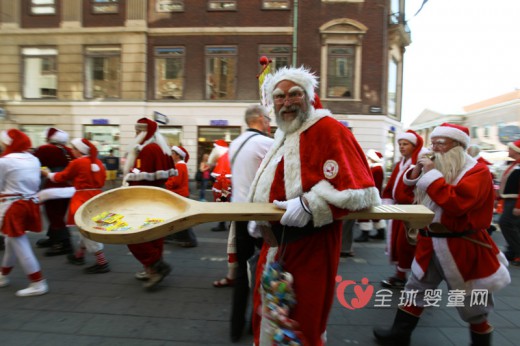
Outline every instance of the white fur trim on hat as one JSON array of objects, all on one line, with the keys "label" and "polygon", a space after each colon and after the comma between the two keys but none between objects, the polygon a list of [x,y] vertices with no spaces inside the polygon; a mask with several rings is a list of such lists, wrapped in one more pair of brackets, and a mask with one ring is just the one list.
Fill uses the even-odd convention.
[{"label": "white fur trim on hat", "polygon": [[438,126],[430,133],[430,138],[439,137],[445,137],[450,138],[456,141],[461,143],[464,148],[468,148],[470,141],[470,137],[464,132],[460,130],[453,127],[443,126]]},{"label": "white fur trim on hat", "polygon": [[307,69],[302,66],[298,68],[292,67],[285,67],[279,68],[276,72],[268,81],[269,84],[266,87],[266,92],[269,98],[272,100],[272,95],[275,88],[280,82],[284,80],[288,80],[293,82],[303,87],[308,98],[312,102],[314,99],[315,89],[318,85],[317,76],[312,73]]},{"label": "white fur trim on hat", "polygon": [[516,140],[518,141],[508,143],[508,147],[515,151],[515,152],[520,153],[520,140]]},{"label": "white fur trim on hat", "polygon": [[377,163],[381,162],[382,160],[382,159],[377,153],[374,149],[369,149],[371,150],[368,150],[367,154],[366,154],[368,158]]},{"label": "white fur trim on hat", "polygon": [[8,134],[5,130],[0,133],[0,141],[9,146],[12,144],[13,140]]},{"label": "white fur trim on hat", "polygon": [[89,146],[84,143],[83,142],[81,138],[76,138],[72,140],[71,139],[71,144],[80,152],[85,155],[87,155],[90,153],[90,149]]},{"label": "white fur trim on hat", "polygon": [[65,132],[61,130],[57,129],[57,130],[53,135],[49,137],[49,141],[62,144],[66,144],[69,138],[68,134]]},{"label": "white fur trim on hat", "polygon": [[397,136],[397,141],[402,140],[406,140],[413,144],[414,146],[417,145],[417,137],[412,133],[408,132],[404,132]]},{"label": "white fur trim on hat", "polygon": [[185,159],[186,153],[183,151],[177,146],[173,146],[171,147],[172,151],[173,151],[179,155],[180,155],[182,159]]}]

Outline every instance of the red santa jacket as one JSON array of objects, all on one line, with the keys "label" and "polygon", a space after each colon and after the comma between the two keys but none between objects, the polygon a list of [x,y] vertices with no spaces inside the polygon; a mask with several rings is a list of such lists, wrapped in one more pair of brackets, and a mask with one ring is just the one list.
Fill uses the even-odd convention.
[{"label": "red santa jacket", "polygon": [[165,188],[184,197],[189,197],[189,179],[188,170],[185,161],[179,161],[175,166],[177,170],[178,174],[177,176],[172,176],[166,181]]},{"label": "red santa jacket", "polygon": [[506,267],[507,261],[494,242],[486,231],[490,224],[492,218],[494,201],[494,193],[491,177],[488,169],[485,165],[477,164],[476,160],[467,155],[467,161],[462,171],[452,184],[448,184],[440,172],[435,169],[431,170],[415,180],[409,180],[410,168],[405,178],[405,184],[412,186],[416,184],[419,189],[426,191],[432,202],[426,206],[436,213],[432,222],[440,223],[450,231],[457,232],[472,230],[477,231],[465,237],[475,240],[473,241],[459,237],[451,238],[432,238],[419,235],[412,270],[419,278],[423,277],[431,260],[431,256],[435,253],[443,269],[446,278],[451,288],[464,290],[469,294],[472,289],[488,289],[492,291],[499,289],[510,283],[509,273]]},{"label": "red santa jacket", "polygon": [[[142,185],[162,187],[170,176],[175,174],[174,164],[171,156],[165,154],[157,143],[149,143],[142,148],[135,161],[133,169],[128,173],[126,179],[130,186],[137,185]],[[132,170],[137,168],[137,172]]]},{"label": "red santa jacket", "polygon": [[232,172],[231,174],[231,167],[229,159],[228,151],[217,160],[217,162],[211,174],[215,179],[212,189],[214,194],[215,201],[220,202],[231,201],[232,188],[231,183]]},{"label": "red santa jacket", "polygon": [[91,198],[101,193],[106,179],[106,171],[104,166],[100,160],[96,158],[95,163],[101,169],[95,173],[91,169],[92,162],[88,156],[84,156],[74,160],[68,165],[66,169],[61,172],[49,174],[51,180],[58,183],[62,183],[66,181],[71,181],[76,190],[70,201],[67,225],[75,225],[74,214],[81,205]]},{"label": "red santa jacket", "polygon": [[383,189],[384,173],[383,168],[381,163],[375,163],[370,165],[371,174],[372,174],[374,180],[375,186],[378,190],[380,195]]},{"label": "red santa jacket", "polygon": [[411,159],[405,160],[404,158],[395,166],[393,171],[382,194],[384,204],[412,204],[414,200],[414,188],[403,183],[403,175],[406,170],[411,166],[412,160]]}]

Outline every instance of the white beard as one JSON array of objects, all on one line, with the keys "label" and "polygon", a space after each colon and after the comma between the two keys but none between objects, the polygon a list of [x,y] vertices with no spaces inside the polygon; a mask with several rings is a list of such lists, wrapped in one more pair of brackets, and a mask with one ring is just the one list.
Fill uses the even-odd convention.
[{"label": "white beard", "polygon": [[139,153],[139,144],[143,141],[146,136],[146,131],[142,131],[131,141],[127,148],[127,155],[123,171],[124,176],[129,173],[134,168],[136,159]]},{"label": "white beard", "polygon": [[[466,155],[463,147],[457,146],[445,153],[435,153],[434,161],[435,167],[443,176],[448,184],[451,184],[458,176],[460,174],[466,163]],[[416,188],[415,191],[415,201],[426,206],[431,205],[432,201],[425,191],[420,190]]]},{"label": "white beard", "polygon": [[[309,111],[306,112],[302,111],[301,107],[294,105],[287,107],[283,107],[277,112],[275,112],[276,118],[276,122],[279,128],[286,134],[290,134],[298,130],[302,125],[309,117]],[[281,113],[285,111],[294,111],[295,109],[297,112],[297,116],[293,120],[287,121],[283,119]],[[309,104],[307,109],[311,109]]]}]

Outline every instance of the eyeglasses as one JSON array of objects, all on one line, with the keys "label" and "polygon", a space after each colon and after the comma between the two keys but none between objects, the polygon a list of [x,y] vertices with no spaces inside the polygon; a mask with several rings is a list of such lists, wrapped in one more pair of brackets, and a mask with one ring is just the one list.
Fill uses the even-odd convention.
[{"label": "eyeglasses", "polygon": [[457,142],[452,141],[448,142],[447,140],[441,139],[439,140],[433,141],[430,143],[430,147],[445,147],[451,143],[455,144]]},{"label": "eyeglasses", "polygon": [[300,102],[303,98],[305,94],[299,91],[295,91],[297,92],[291,92],[288,94],[277,94],[273,95],[274,103],[278,105],[282,105],[283,104],[287,101],[292,104],[293,103]]}]

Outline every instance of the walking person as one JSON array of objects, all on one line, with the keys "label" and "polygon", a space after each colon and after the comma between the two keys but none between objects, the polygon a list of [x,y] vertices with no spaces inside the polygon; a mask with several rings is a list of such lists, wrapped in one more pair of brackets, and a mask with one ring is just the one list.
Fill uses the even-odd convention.
[{"label": "walking person", "polygon": [[[230,143],[229,154],[231,163],[232,179],[232,195],[231,202],[247,202],[249,189],[262,160],[273,143],[273,139],[267,135],[270,127],[270,118],[267,111],[263,106],[255,104],[248,107],[245,112],[245,121],[248,127],[246,131]],[[238,221],[231,224],[228,245],[235,248],[231,251],[236,253],[236,261],[237,265],[231,312],[231,342],[239,342],[247,322],[252,318],[246,319],[246,311],[248,306],[249,296],[248,261],[254,254],[256,249],[262,246],[262,238],[254,238],[248,234],[248,221]]]},{"label": "walking person", "polygon": [[[190,194],[189,189],[189,178],[187,166],[187,163],[190,157],[188,152],[183,146],[174,146],[171,148],[172,152],[172,156],[175,167],[178,173],[176,176],[172,176],[165,182],[165,188],[170,191],[178,194],[184,197],[188,198]],[[187,229],[170,235],[165,238],[166,242],[170,241],[182,247],[195,247],[198,245],[196,236],[191,227]]]},{"label": "walking person", "polygon": [[207,153],[203,153],[201,161],[199,165],[199,170],[201,173],[200,189],[199,194],[199,200],[203,202],[206,202],[206,191],[208,183],[210,179],[211,168],[209,164],[208,163],[209,154]]},{"label": "walking person", "polygon": [[[397,163],[392,173],[382,194],[382,198],[383,204],[414,204],[414,191],[413,187],[405,185],[403,180],[404,172],[413,165],[415,165],[423,147],[423,138],[411,129],[398,135],[397,138],[400,152],[402,156],[401,160]],[[395,263],[395,274],[387,279],[381,280],[381,285],[386,288],[402,289],[406,281],[406,275],[410,270],[414,256],[415,250],[415,245],[411,244],[407,236],[404,222],[392,219],[389,223],[388,250],[391,263]]]},{"label": "walking person", "polygon": [[[73,249],[71,242],[71,236],[66,224],[66,217],[70,199],[74,191],[68,181],[58,183],[45,179],[39,197],[49,224],[47,231],[47,238],[37,240],[36,246],[42,248],[48,248],[44,256],[54,256],[68,254],[72,253]],[[73,154],[70,148],[66,146],[69,139],[68,133],[54,127],[49,127],[45,132],[46,143],[35,150],[34,154],[39,160],[42,167],[46,167],[52,172],[62,172],[73,158]]]},{"label": "walking person", "polygon": [[[57,183],[62,183],[67,181],[71,181],[76,190],[71,199],[68,216],[67,225],[71,226],[75,226],[74,216],[79,207],[93,197],[101,193],[106,180],[106,171],[104,166],[97,156],[98,152],[96,147],[89,141],[83,138],[76,138],[71,141],[72,149],[72,153],[75,158],[63,171],[55,173],[47,169],[42,169],[42,174],[47,177],[50,181]],[[89,239],[79,233],[78,247],[74,253],[67,256],[69,263],[80,265],[85,264],[85,251],[95,255],[96,263],[84,269],[84,273],[91,274],[106,273],[110,271],[110,267],[103,251],[104,245]]]},{"label": "walking person", "polygon": [[0,132],[0,144],[4,149],[0,158],[0,222],[1,230],[5,237],[5,249],[1,267],[0,280],[0,287],[7,287],[10,281],[8,277],[15,265],[17,260],[30,282],[28,288],[17,291],[16,295],[20,297],[43,295],[49,291],[47,283],[43,276],[40,265],[32,250],[26,231],[40,232],[42,226],[39,206],[36,195],[40,185],[40,163],[38,159],[28,152],[31,147],[31,141],[27,135],[15,128]]},{"label": "walking person", "polygon": [[[488,168],[471,157],[465,151],[470,141],[469,130],[464,126],[448,123],[444,123],[434,129],[431,134],[432,148],[435,155],[433,160],[425,156],[419,158],[415,166],[411,166],[405,174],[404,181],[408,186],[416,186],[416,199],[435,213],[432,224],[420,231],[411,274],[406,284],[404,292],[405,296],[415,297],[399,307],[391,328],[374,328],[374,335],[379,342],[389,345],[408,345],[412,334],[424,309],[431,302],[428,298],[438,287],[441,282],[445,281],[449,290],[462,292],[464,299],[462,306],[457,306],[457,310],[462,320],[469,324],[472,346],[490,346],[493,328],[488,321],[488,315],[493,309],[494,302],[492,293],[508,285],[511,281],[506,260],[486,230],[490,225],[493,213],[494,197],[493,183]],[[486,294],[486,300],[480,304],[473,304],[472,300],[474,289]]]},{"label": "walking person", "polygon": [[[130,145],[128,151],[128,155],[124,167],[124,174],[123,185],[127,184],[131,186],[154,186],[164,188],[165,183],[169,177],[177,174],[171,155],[171,149],[162,135],[158,132],[158,125],[155,121],[145,118],[140,118],[135,125],[136,136]],[[143,266],[144,270],[136,273],[134,278],[144,281],[143,286],[146,289],[154,289],[171,271],[171,266],[163,260],[164,237],[148,242],[128,245],[129,249],[134,256]]]},{"label": "walking person", "polygon": [[499,220],[499,225],[503,235],[507,243],[506,255],[510,261],[510,265],[520,266],[520,140],[508,143],[509,157],[514,160],[505,171],[500,182],[499,194],[504,202],[503,212]]},{"label": "walking person", "polygon": [[249,198],[253,202],[272,203],[279,208],[285,210],[280,222],[257,222],[257,227],[264,236],[264,242],[257,265],[257,279],[254,294],[254,329],[255,345],[271,345],[274,340],[274,333],[263,313],[268,311],[267,296],[259,289],[263,271],[275,261],[282,260],[283,270],[291,274],[292,285],[297,303],[289,312],[290,319],[296,322],[304,344],[316,346],[324,345],[327,320],[333,301],[340,253],[342,222],[339,218],[351,211],[361,210],[380,204],[381,200],[372,178],[365,155],[351,132],[331,116],[330,111],[315,108],[314,89],[318,86],[317,77],[305,68],[279,68],[270,79],[266,88],[268,97],[273,104],[278,128],[275,134],[274,142],[261,164],[253,181]]}]

